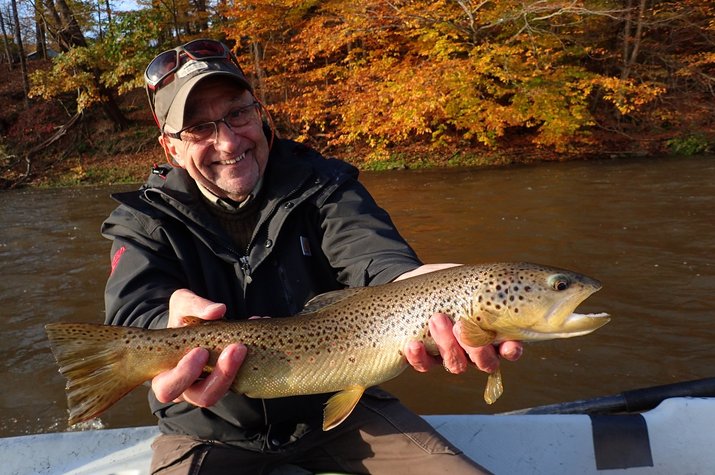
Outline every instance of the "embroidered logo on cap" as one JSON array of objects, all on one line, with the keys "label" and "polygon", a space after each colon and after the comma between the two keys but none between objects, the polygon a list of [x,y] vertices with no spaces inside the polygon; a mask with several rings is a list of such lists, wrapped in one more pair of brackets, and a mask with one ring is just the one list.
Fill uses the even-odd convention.
[{"label": "embroidered logo on cap", "polygon": [[208,62],[198,61],[189,61],[181,68],[175,73],[178,78],[183,78],[191,74],[205,70],[210,68]]}]

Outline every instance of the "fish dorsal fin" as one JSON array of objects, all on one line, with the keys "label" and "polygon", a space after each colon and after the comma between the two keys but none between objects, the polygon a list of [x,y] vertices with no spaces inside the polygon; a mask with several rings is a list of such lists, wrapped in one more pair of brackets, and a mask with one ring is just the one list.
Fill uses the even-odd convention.
[{"label": "fish dorsal fin", "polygon": [[352,412],[365,391],[365,387],[356,384],[348,387],[332,396],[327,402],[324,411],[323,431],[327,431],[337,426],[345,420]]},{"label": "fish dorsal fin", "polygon": [[186,327],[191,326],[202,325],[212,323],[212,321],[208,320],[201,319],[201,318],[193,316],[184,316],[182,317],[181,318],[181,322],[182,326]]},{"label": "fish dorsal fin", "polygon": [[300,314],[312,313],[325,308],[342,301],[348,298],[359,294],[368,289],[368,287],[356,287],[354,288],[350,288],[332,291],[317,295],[307,302]]}]

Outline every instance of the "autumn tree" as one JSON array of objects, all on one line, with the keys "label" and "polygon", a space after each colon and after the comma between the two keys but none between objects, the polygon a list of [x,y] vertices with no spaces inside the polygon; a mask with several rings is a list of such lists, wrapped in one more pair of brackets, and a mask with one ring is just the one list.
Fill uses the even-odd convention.
[{"label": "autumn tree", "polygon": [[[708,0],[507,0],[496,2],[473,0],[367,0],[356,2],[329,0],[139,0],[137,11],[116,13],[108,0],[32,0],[49,44],[61,52],[50,71],[33,75],[32,94],[48,100],[73,95],[77,112],[100,105],[120,128],[126,123],[113,98],[142,85],[142,73],[149,60],[160,51],[203,36],[224,40],[239,56],[261,100],[268,103],[284,134],[350,159],[382,159],[405,149],[444,158],[460,150],[497,150],[519,144],[527,153],[533,150],[577,153],[612,136],[632,137],[662,129],[665,135],[706,124],[715,113],[715,7]],[[13,38],[5,43],[16,54]]]},{"label": "autumn tree", "polygon": [[[584,2],[506,1],[502,2],[450,1],[379,1],[350,2],[335,0],[304,2],[286,0],[269,3],[246,1],[236,2],[224,13],[231,21],[226,34],[250,49],[251,57],[244,60],[262,80],[277,111],[290,119],[300,137],[324,136],[331,145],[344,146],[364,143],[383,155],[396,146],[422,142],[436,149],[445,146],[481,144],[493,148],[510,133],[526,134],[533,144],[565,149],[589,139],[588,130],[595,122],[591,112],[594,99],[610,103],[619,114],[631,114],[663,91],[656,82],[640,82],[588,69],[587,62],[596,52],[587,39],[606,24],[620,21],[623,8],[607,2]],[[260,55],[255,55],[255,44],[260,44]]]}]

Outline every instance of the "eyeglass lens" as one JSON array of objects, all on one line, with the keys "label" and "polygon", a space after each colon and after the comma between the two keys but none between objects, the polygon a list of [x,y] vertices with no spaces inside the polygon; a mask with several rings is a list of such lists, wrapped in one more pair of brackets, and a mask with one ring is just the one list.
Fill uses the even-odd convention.
[{"label": "eyeglass lens", "polygon": [[215,141],[218,134],[219,123],[224,123],[232,132],[249,124],[254,116],[253,114],[259,103],[254,103],[230,111],[226,116],[218,120],[199,124],[188,128],[182,131],[180,139],[194,142]]}]

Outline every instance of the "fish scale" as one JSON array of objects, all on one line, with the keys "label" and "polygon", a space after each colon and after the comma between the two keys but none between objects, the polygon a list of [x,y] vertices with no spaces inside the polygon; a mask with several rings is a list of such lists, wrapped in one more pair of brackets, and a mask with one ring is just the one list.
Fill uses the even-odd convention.
[{"label": "fish scale", "polygon": [[[374,386],[397,376],[409,365],[401,352],[411,340],[423,341],[429,349],[436,347],[429,334],[428,320],[436,312],[445,313],[461,325],[460,336],[462,343],[475,347],[506,340],[533,341],[584,335],[609,322],[607,314],[578,314],[572,312],[587,297],[602,287],[598,281],[571,271],[529,263],[498,263],[454,267],[378,286],[337,291],[318,296],[307,304],[303,312],[292,317],[210,322],[191,317],[185,318],[185,327],[155,330],[84,323],[54,323],[45,326],[60,372],[68,379],[67,387],[70,425],[96,417],[135,387],[174,366],[187,352],[196,347],[207,348],[210,354],[206,370],[211,371],[222,349],[233,341],[247,345],[248,353],[231,387],[234,392],[256,398],[269,398],[335,392],[325,405],[323,429],[329,430],[347,418],[367,387]],[[492,404],[502,393],[501,375],[498,371],[489,375],[484,399]]]}]

